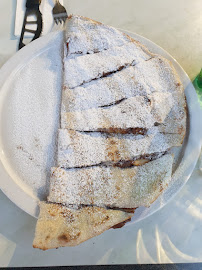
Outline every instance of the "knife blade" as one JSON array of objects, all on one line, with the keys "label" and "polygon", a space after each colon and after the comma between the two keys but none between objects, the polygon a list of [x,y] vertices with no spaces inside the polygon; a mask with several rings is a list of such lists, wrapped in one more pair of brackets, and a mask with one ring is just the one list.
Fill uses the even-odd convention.
[{"label": "knife blade", "polygon": [[[26,45],[23,42],[25,32],[28,32],[34,34],[34,36],[31,41],[35,40],[36,39],[40,36],[42,29],[43,24],[42,19],[42,15],[39,9],[39,6],[41,2],[41,0],[27,0],[26,3],[26,9],[23,24],[20,38],[18,48],[19,50]],[[36,21],[29,21],[27,20],[29,16],[30,16],[33,15],[36,17]],[[28,26],[34,24],[38,25],[37,26],[36,30],[29,29]]]}]

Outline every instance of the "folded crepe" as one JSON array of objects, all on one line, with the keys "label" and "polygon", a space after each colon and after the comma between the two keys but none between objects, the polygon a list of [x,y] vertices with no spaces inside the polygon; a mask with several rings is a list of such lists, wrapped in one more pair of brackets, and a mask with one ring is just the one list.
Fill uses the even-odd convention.
[{"label": "folded crepe", "polygon": [[[117,224],[130,220],[134,213],[127,212],[126,208],[133,209],[140,206],[149,207],[167,187],[171,180],[173,157],[165,152],[171,147],[181,145],[186,131],[186,106],[183,87],[171,63],[162,57],[149,52],[147,48],[130,37],[113,28],[80,16],[69,16],[66,23],[64,51],[64,79],[61,106],[61,117],[58,147],[58,164],[52,170],[50,182],[50,193],[47,202],[40,202],[40,214],[37,224],[33,247],[45,249],[77,245],[101,233]],[[157,130],[155,137],[151,130]]]},{"label": "folded crepe", "polygon": [[151,158],[160,153],[164,153],[172,147],[180,146],[182,142],[180,134],[163,134],[158,132],[158,129],[154,130],[151,134],[134,136],[133,134],[115,134],[111,137],[104,133],[85,133],[64,129],[60,129],[58,133],[58,145],[57,162],[58,166],[65,168],[82,167],[102,164],[111,165],[121,161],[136,160],[145,157]]},{"label": "folded crepe", "polygon": [[61,247],[70,246],[75,246],[87,240],[100,234],[114,226],[127,220],[131,219],[134,213],[129,213],[124,211],[118,210],[113,210],[90,206],[88,207],[83,207],[79,209],[75,209],[58,204],[49,203],[45,202],[40,202],[40,213],[37,224],[36,228],[35,237],[33,244],[33,248],[38,248],[44,250]]},{"label": "folded crepe", "polygon": [[148,207],[155,201],[168,185],[171,179],[172,170],[173,156],[169,154],[167,154],[157,159],[149,162],[141,166],[134,166],[127,168],[96,166],[80,169],[72,169],[52,168],[52,174],[50,180],[50,192],[48,200],[52,202],[56,202],[68,205],[70,204],[81,205],[92,205],[122,208],[136,208],[142,206]]}]

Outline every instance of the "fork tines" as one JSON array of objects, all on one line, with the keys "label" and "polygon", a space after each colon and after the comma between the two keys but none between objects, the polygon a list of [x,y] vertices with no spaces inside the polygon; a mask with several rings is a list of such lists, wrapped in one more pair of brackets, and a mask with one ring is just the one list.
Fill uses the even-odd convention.
[{"label": "fork tines", "polygon": [[61,13],[59,14],[55,14],[54,16],[54,20],[56,24],[61,23],[62,25],[62,22],[65,22],[68,16],[67,13]]},{"label": "fork tines", "polygon": [[56,0],[56,3],[52,11],[53,17],[56,24],[60,23],[61,25],[66,20],[68,16],[66,11],[65,7],[60,4],[59,0]]}]

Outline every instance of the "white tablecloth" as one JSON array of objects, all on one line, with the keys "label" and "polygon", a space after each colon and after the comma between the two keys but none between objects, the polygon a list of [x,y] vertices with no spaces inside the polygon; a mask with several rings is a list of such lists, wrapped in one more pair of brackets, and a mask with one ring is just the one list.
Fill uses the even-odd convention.
[{"label": "white tablecloth", "polygon": [[[202,246],[201,242],[202,236],[202,174],[198,169],[198,165],[188,182],[172,201],[159,211],[146,219],[130,226],[126,226],[120,230],[110,230],[90,241],[90,251],[86,247],[86,243],[74,248],[65,248],[43,252],[32,248],[32,242],[35,228],[36,220],[25,213],[16,206],[0,191],[0,266],[44,266],[59,265],[137,263],[202,262]],[[197,74],[202,66],[202,18],[199,13],[202,7],[201,0],[171,0],[167,1],[157,0],[109,0],[85,0],[63,0],[69,13],[80,14],[113,26],[137,33],[146,37],[164,48],[181,64],[192,80]],[[13,35],[15,10],[14,1],[0,1],[0,66],[15,53],[17,42]]]}]

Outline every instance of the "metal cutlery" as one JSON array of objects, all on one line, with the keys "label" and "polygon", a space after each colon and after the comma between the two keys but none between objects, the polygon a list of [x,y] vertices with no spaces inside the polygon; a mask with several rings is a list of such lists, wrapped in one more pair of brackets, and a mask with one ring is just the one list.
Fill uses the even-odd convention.
[{"label": "metal cutlery", "polygon": [[65,22],[68,16],[67,12],[64,6],[60,4],[62,3],[59,2],[59,0],[56,0],[55,6],[54,7],[52,11],[53,17],[56,24],[60,24],[59,23],[61,24]]},{"label": "metal cutlery", "polygon": [[[42,29],[42,24],[43,26],[42,19],[42,15],[39,9],[39,6],[41,2],[41,0],[27,0],[26,3],[26,8],[23,25],[21,35],[20,37],[18,49],[20,49],[26,45],[23,42],[25,32],[28,32],[34,34],[34,35],[31,41],[30,42],[36,39],[40,36]],[[32,15],[33,15],[36,17],[36,21],[30,21],[29,22],[28,17]],[[36,30],[29,29],[28,25],[32,25],[35,24],[36,26]]]}]

